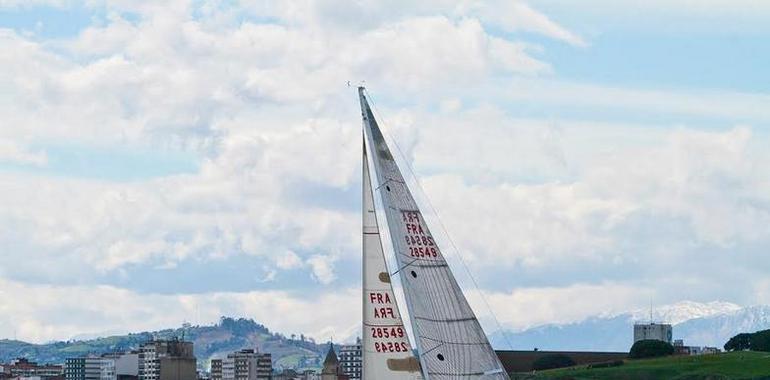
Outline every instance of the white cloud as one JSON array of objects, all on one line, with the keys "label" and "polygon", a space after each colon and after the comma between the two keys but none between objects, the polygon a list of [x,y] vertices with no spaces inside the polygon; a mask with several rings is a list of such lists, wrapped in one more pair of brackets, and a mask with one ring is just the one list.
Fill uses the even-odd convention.
[{"label": "white cloud", "polygon": [[387,82],[402,83],[408,87],[423,87],[429,83],[444,82],[466,82],[481,78],[490,72],[537,73],[548,69],[548,65],[531,57],[525,52],[525,45],[487,36],[479,20],[465,19],[455,23],[445,17],[424,17],[410,19],[365,33],[355,48],[344,53],[356,63],[364,77],[374,77]]},{"label": "white cloud", "polygon": [[509,102],[541,102],[554,106],[561,105],[573,107],[600,107],[611,110],[631,110],[648,114],[720,118],[730,120],[747,120],[765,123],[770,121],[770,113],[766,112],[764,106],[770,99],[770,95],[763,93],[746,93],[726,91],[701,90],[696,92],[685,90],[660,90],[638,89],[553,80],[530,80],[521,77],[505,87],[490,86],[489,91]]},{"label": "white cloud", "polygon": [[314,278],[322,284],[330,284],[336,277],[332,265],[336,258],[326,255],[312,255],[306,262],[311,268]]},{"label": "white cloud", "polygon": [[701,38],[713,38],[717,36],[754,36],[768,32],[768,26],[765,21],[770,14],[770,4],[762,0],[656,0],[647,1],[631,0],[624,1],[602,0],[573,1],[568,0],[538,0],[533,2],[539,9],[570,26],[580,25],[581,33],[599,39],[596,35],[619,35],[630,32],[653,37],[672,36],[676,39],[686,36]]},{"label": "white cloud", "polygon": [[[712,13],[723,14],[726,12],[736,12],[745,13],[770,11],[770,5],[766,2],[762,0],[659,0],[637,1],[629,1],[622,3],[609,0],[591,0],[582,2],[579,6],[584,9],[601,9],[622,10],[626,12],[642,10],[648,10],[668,12],[673,11],[679,11],[691,13]],[[558,0],[538,0],[538,3],[549,5],[572,6],[579,5],[570,1]]]},{"label": "white cloud", "polygon": [[28,147],[22,146],[14,141],[6,140],[0,140],[0,163],[26,164],[36,166],[44,166],[48,163],[48,159],[46,153],[42,151],[38,151],[30,150]]},{"label": "white cloud", "polygon": [[[606,282],[597,284],[578,284],[562,287],[548,287],[520,288],[508,293],[485,293],[485,298],[503,327],[518,330],[549,323],[567,323],[581,320],[595,315],[628,311],[639,306],[641,300],[649,300],[654,291],[645,288],[631,286],[621,283]],[[476,310],[486,310],[485,304],[478,292],[468,292],[469,301]]]},{"label": "white cloud", "polygon": [[[764,192],[770,185],[770,176],[760,169],[770,158],[761,148],[768,138],[765,133],[754,133],[747,127],[708,131],[679,127],[552,120],[548,121],[511,118],[495,107],[484,106],[437,114],[412,114],[412,125],[420,125],[419,134],[413,147],[413,165],[426,174],[421,181],[459,247],[477,268],[500,267],[550,268],[566,262],[576,264],[615,262],[628,265],[664,253],[640,252],[648,244],[659,246],[668,257],[692,255],[693,246],[726,249],[744,244],[763,244],[770,239],[768,197]],[[685,229],[660,233],[654,241],[638,240],[650,226],[640,223],[650,217],[661,225],[684,223]],[[433,232],[442,238],[443,233],[434,221]]]},{"label": "white cloud", "polygon": [[538,33],[555,39],[564,41],[575,46],[586,47],[587,43],[579,36],[553,21],[546,15],[537,11],[523,1],[513,0],[506,0],[502,1],[466,1],[459,7],[467,9],[469,14],[479,15],[482,20],[506,31],[517,31],[521,30]]},{"label": "white cloud", "polygon": [[279,254],[276,260],[276,264],[278,268],[283,269],[292,269],[297,268],[302,266],[302,262],[299,256],[293,252],[289,251],[283,254]]},{"label": "white cloud", "polygon": [[356,227],[346,211],[304,206],[288,194],[292,187],[315,182],[341,186],[351,180],[356,162],[338,157],[345,152],[335,149],[315,155],[312,150],[300,151],[296,147],[308,146],[322,135],[340,137],[338,125],[330,125],[314,133],[302,125],[277,134],[269,142],[258,140],[235,144],[223,143],[219,157],[203,164],[200,174],[171,177],[136,183],[110,183],[60,178],[38,177],[9,173],[1,175],[3,212],[0,222],[13,227],[0,232],[0,238],[10,243],[22,241],[33,247],[25,255],[41,260],[62,255],[70,258],[67,265],[84,270],[83,263],[106,272],[126,265],[157,262],[168,265],[192,258],[218,258],[242,253],[261,256],[293,249],[313,250],[332,244],[348,249],[357,243],[349,233]]},{"label": "white cloud", "polygon": [[242,1],[244,7],[263,17],[274,17],[295,24],[307,26],[317,29],[328,28],[343,30],[375,29],[389,23],[396,23],[414,16],[439,15],[454,19],[477,18],[482,22],[506,31],[525,31],[539,34],[575,45],[584,46],[585,42],[579,37],[521,0],[497,1],[479,1],[473,0],[453,1],[449,0],[411,1],[373,1],[351,2],[336,0],[313,0],[309,1],[289,1],[267,4],[257,1]]},{"label": "white cloud", "polygon": [[[388,129],[423,176],[425,186],[473,269],[546,271],[562,264],[572,267],[634,264],[649,259],[663,267],[692,259],[696,250],[768,243],[769,181],[764,169],[768,95],[761,94],[644,90],[565,82],[538,76],[551,73],[550,65],[534,56],[538,48],[520,40],[490,35],[490,24],[508,31],[532,31],[582,47],[584,40],[521,2],[506,2],[498,13],[494,4],[442,2],[398,5],[364,2],[341,8],[336,1],[245,4],[253,14],[276,22],[258,23],[238,13],[240,8],[215,7],[208,3],[194,10],[188,2],[116,1],[109,9],[141,12],[139,20],[130,22],[111,12],[105,24],[91,26],[71,40],[34,41],[7,30],[0,31],[0,48],[15,53],[0,56],[0,120],[14,128],[0,128],[0,160],[45,165],[45,150],[30,149],[36,141],[70,143],[79,146],[125,146],[186,151],[201,158],[199,172],[124,183],[0,172],[0,242],[15,249],[8,262],[23,259],[34,264],[17,270],[14,279],[70,281],[82,274],[123,275],[133,266],[170,269],[191,261],[213,262],[239,256],[258,258],[267,282],[286,270],[303,270],[322,285],[348,284],[336,265],[357,260],[360,253],[358,191],[349,191],[358,182],[361,137],[355,93],[344,84],[365,77],[385,109]],[[213,304],[212,313],[245,314],[280,330],[329,335],[349,330],[358,314],[351,305],[350,321],[334,322],[335,302],[358,304],[356,294],[322,294],[318,303],[282,292],[212,293],[179,296],[139,295],[128,289],[42,286],[4,280],[1,290],[41,301],[5,307],[3,314],[25,317],[24,335],[36,340],[77,334],[95,320],[94,330],[109,330],[117,324],[132,329],[166,327],[180,322],[182,312],[144,322],[131,314],[198,303]],[[579,318],[591,313],[629,306],[627,298],[659,291],[660,287],[597,279],[591,282],[569,278],[580,274],[568,271],[560,280],[578,284],[533,287],[501,292],[519,285],[514,277],[495,285],[506,323],[517,326]],[[716,119],[725,127],[743,119],[757,125],[718,131],[698,131],[698,126],[642,125],[588,121],[513,119],[504,107],[525,102],[601,109],[617,113],[630,111]],[[95,301],[78,322],[67,320],[59,310],[70,306],[54,300],[66,291]],[[106,301],[123,297],[137,304],[124,320]],[[595,305],[569,305],[576,294],[588,291],[604,295]],[[687,280],[702,286],[708,272],[694,264]],[[323,313],[318,322],[302,315]],[[292,317],[278,320],[264,311]],[[742,261],[744,273],[755,271]]]},{"label": "white cloud", "polygon": [[[90,26],[74,39],[51,44],[67,54],[55,54],[8,31],[3,31],[2,48],[17,53],[3,58],[6,69],[0,76],[10,98],[0,106],[0,116],[17,127],[1,132],[9,137],[71,139],[74,130],[80,133],[80,140],[175,144],[198,149],[211,147],[218,133],[227,134],[228,130],[212,130],[215,125],[226,126],[227,116],[236,118],[256,107],[300,101],[328,108],[330,96],[341,94],[346,81],[365,78],[399,87],[413,88],[444,83],[470,83],[492,73],[536,74],[547,71],[549,65],[532,57],[526,44],[490,36],[476,19],[453,20],[443,16],[410,17],[379,25],[354,34],[272,24],[234,23],[220,25],[213,19],[194,20],[174,14],[191,11],[182,4],[167,11],[149,14],[135,25],[113,14],[104,26]],[[33,69],[28,62],[38,62]]]},{"label": "white cloud", "polygon": [[[348,252],[358,243],[349,232],[356,228],[346,211],[310,205],[290,192],[307,185],[343,190],[350,186],[357,172],[358,122],[348,116],[356,111],[343,82],[353,77],[366,76],[413,86],[449,81],[467,82],[494,72],[531,74],[547,70],[547,65],[530,57],[524,44],[489,36],[477,20],[430,16],[393,19],[354,35],[290,25],[242,23],[227,19],[227,11],[209,10],[208,18],[192,19],[189,3],[181,1],[161,7],[151,2],[118,2],[109,6],[144,14],[138,22],[129,22],[110,11],[106,24],[90,26],[74,39],[42,44],[4,30],[0,44],[15,55],[3,56],[5,69],[0,77],[9,101],[0,102],[0,118],[17,127],[0,131],[14,147],[21,139],[88,145],[124,145],[190,151],[203,157],[200,173],[125,184],[5,174],[3,201],[9,211],[0,218],[16,227],[1,238],[25,245],[39,260],[55,259],[85,271],[88,266],[104,273],[146,263],[169,269],[188,259],[218,259],[241,253],[264,256],[268,252],[303,251],[316,278],[326,284],[334,279],[332,263],[322,265],[312,256],[329,244]],[[17,149],[13,155],[42,162],[43,151],[35,156]],[[272,263],[287,269],[297,267],[295,260]]]},{"label": "white cloud", "polygon": [[[0,336],[12,336],[15,331],[18,339],[37,342],[68,338],[79,334],[113,330],[119,325],[123,333],[167,328],[180,325],[185,321],[200,323],[213,323],[221,316],[241,316],[254,319],[276,331],[287,333],[299,332],[319,340],[326,340],[331,332],[346,332],[354,330],[359,325],[359,292],[354,289],[344,289],[309,299],[299,298],[289,293],[280,291],[256,291],[240,293],[214,293],[169,295],[155,294],[143,294],[108,286],[89,287],[70,286],[30,285],[0,279],[0,294],[4,301],[0,305]],[[191,316],[199,316],[200,320],[189,321]]]},{"label": "white cloud", "polygon": [[0,8],[6,8],[13,9],[26,7],[33,6],[48,5],[58,7],[62,7],[66,5],[68,1],[66,0],[0,0]]}]

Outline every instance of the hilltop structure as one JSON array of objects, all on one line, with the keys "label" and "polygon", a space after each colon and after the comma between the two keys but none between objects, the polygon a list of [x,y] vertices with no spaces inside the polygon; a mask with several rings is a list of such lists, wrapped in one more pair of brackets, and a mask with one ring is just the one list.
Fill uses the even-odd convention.
[{"label": "hilltop structure", "polygon": [[634,343],[635,343],[641,340],[657,340],[672,344],[672,326],[669,324],[664,324],[651,322],[647,324],[638,323],[634,324]]}]

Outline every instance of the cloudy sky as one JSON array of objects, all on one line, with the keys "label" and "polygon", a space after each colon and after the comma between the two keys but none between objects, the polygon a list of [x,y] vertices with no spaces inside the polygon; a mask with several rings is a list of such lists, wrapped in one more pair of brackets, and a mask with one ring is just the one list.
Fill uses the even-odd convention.
[{"label": "cloudy sky", "polygon": [[[40,342],[92,333],[125,332],[216,321],[220,315],[251,317],[282,333],[304,333],[319,339],[351,337],[360,323],[360,117],[354,85],[365,80],[386,133],[403,150],[402,163],[413,167],[424,190],[417,201],[433,204],[502,325],[516,329],[683,300],[732,302],[742,305],[770,303],[770,94],[769,3],[761,0],[630,0],[432,1],[318,0],[278,1],[0,0],[0,336]],[[490,314],[452,250],[445,248],[480,317],[488,322]]]}]

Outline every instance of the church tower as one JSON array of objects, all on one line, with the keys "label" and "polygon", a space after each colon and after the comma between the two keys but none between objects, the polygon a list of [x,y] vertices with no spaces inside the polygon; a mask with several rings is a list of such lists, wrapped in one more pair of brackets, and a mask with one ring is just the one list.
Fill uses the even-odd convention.
[{"label": "church tower", "polygon": [[348,380],[348,376],[343,374],[342,370],[340,367],[338,358],[334,350],[332,343],[330,341],[329,345],[329,349],[325,358],[321,375],[321,380]]}]

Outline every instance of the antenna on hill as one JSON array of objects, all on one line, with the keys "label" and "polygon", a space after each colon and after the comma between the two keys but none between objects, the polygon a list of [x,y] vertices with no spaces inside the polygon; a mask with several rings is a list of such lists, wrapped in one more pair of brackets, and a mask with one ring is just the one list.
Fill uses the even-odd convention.
[{"label": "antenna on hill", "polygon": [[650,300],[650,324],[652,324],[654,323],[653,316],[653,306],[652,297]]},{"label": "antenna on hill", "polygon": [[181,341],[185,341],[186,334],[191,327],[191,324],[186,320],[184,320],[182,324],[181,333]]}]

